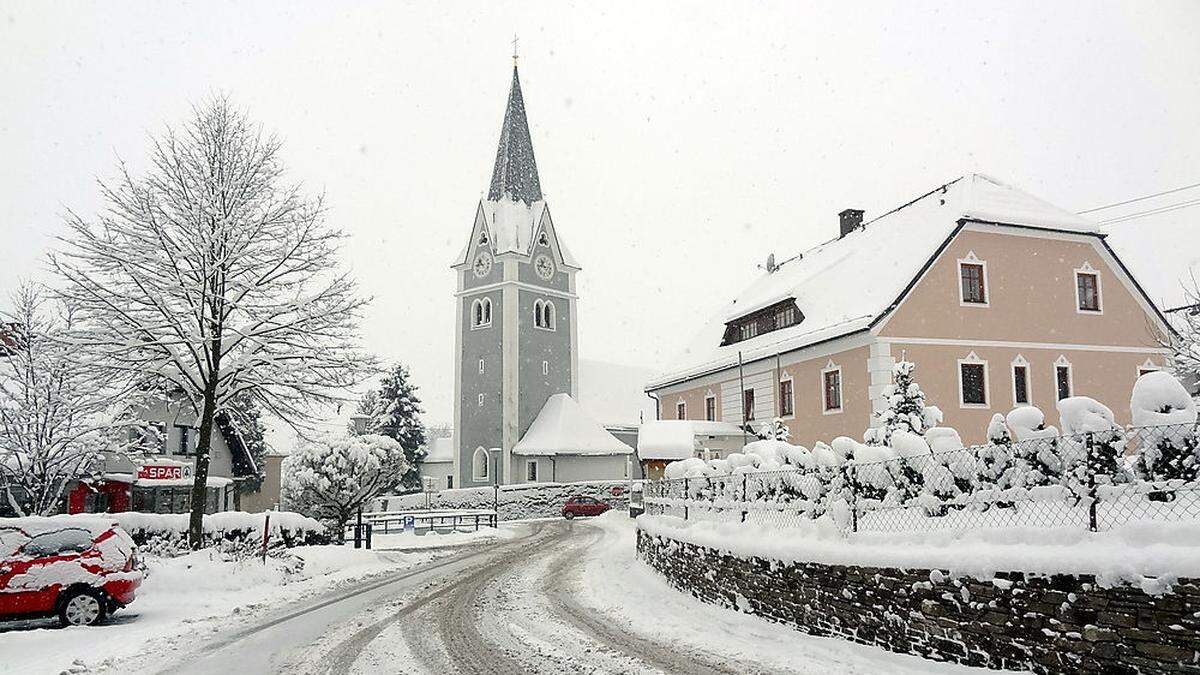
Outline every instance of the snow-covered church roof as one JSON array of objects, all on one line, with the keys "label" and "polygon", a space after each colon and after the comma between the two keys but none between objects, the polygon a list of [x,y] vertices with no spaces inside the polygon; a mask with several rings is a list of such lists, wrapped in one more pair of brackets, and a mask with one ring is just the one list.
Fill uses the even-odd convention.
[{"label": "snow-covered church roof", "polygon": [[[1016,188],[982,174],[968,174],[912,200],[838,239],[828,241],[767,272],[713,316],[688,347],[647,387],[656,387],[736,364],[739,350],[746,361],[801,347],[865,329],[886,312],[963,220],[1026,226],[1054,230],[1100,234],[1094,223]],[[793,297],[804,319],[796,325],[721,347],[727,322]]]},{"label": "snow-covered church roof", "polygon": [[631,454],[634,450],[612,435],[586,413],[580,405],[567,393],[559,393],[550,397],[523,437],[513,448],[513,454],[550,456],[567,455],[600,455]]}]

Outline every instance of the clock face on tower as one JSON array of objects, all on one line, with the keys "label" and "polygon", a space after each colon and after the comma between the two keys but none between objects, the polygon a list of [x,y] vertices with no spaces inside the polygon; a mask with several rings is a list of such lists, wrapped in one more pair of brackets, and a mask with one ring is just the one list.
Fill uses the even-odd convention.
[{"label": "clock face on tower", "polygon": [[492,257],[489,252],[483,251],[475,259],[473,265],[473,271],[476,277],[481,278],[485,277],[490,273],[492,266]]},{"label": "clock face on tower", "polygon": [[548,255],[542,254],[535,259],[534,264],[536,272],[541,279],[546,280],[550,280],[553,276],[555,272],[555,267],[552,259]]}]

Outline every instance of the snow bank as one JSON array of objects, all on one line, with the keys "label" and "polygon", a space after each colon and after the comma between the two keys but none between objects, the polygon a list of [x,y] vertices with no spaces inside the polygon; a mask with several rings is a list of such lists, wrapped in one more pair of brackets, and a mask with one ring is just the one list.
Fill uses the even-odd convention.
[{"label": "snow bank", "polygon": [[643,460],[679,460],[695,456],[696,447],[694,429],[689,422],[678,420],[664,420],[643,423],[638,429],[637,450],[638,457]]},{"label": "snow bank", "polygon": [[373,512],[403,512],[430,508],[440,510],[450,509],[489,510],[498,507],[498,520],[506,521],[560,516],[563,504],[572,496],[588,496],[606,502],[616,509],[627,509],[631,480],[612,480],[565,483],[531,483],[499,486],[498,492],[494,487],[461,488],[442,490],[428,495],[421,493],[377,497],[373,502]]},{"label": "snow bank", "polygon": [[777,530],[757,524],[683,520],[669,516],[641,515],[636,526],[648,534],[712,548],[740,556],[753,556],[767,559],[845,565],[940,569],[985,580],[1000,572],[1093,574],[1103,586],[1125,582],[1144,584],[1151,578],[1169,583],[1178,578],[1200,578],[1200,522],[1134,522],[1098,534],[1071,527],[989,529],[954,532],[887,533],[853,533],[845,536],[831,519],[823,518],[789,529],[785,538]]}]

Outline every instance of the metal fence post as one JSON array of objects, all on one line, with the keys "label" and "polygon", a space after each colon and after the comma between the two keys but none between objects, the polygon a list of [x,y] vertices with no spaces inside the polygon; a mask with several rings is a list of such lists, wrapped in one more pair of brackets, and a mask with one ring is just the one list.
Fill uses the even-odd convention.
[{"label": "metal fence post", "polygon": [[1089,504],[1089,530],[1093,532],[1097,531],[1097,507],[1096,470],[1097,461],[1096,457],[1094,433],[1089,431],[1085,436],[1085,468],[1087,481]]},{"label": "metal fence post", "polygon": [[684,486],[684,507],[683,505],[684,520],[686,521],[688,517],[689,508],[687,503],[689,499],[690,494],[689,485],[689,480],[686,476],[683,480]]},{"label": "metal fence post", "polygon": [[746,505],[748,501],[748,492],[747,488],[748,480],[748,473],[743,473],[742,499],[743,507],[741,511],[741,522],[746,522],[747,516],[747,512]]},{"label": "metal fence post", "polygon": [[850,500],[852,532],[858,532],[858,527],[857,496],[857,491],[855,481],[853,478],[853,467],[844,467],[844,474],[846,482],[849,488],[850,496]]}]

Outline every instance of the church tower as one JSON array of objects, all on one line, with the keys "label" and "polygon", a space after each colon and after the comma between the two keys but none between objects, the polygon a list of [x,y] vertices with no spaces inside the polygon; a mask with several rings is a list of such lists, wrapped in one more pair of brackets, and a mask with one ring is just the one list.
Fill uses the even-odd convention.
[{"label": "church tower", "polygon": [[455,488],[537,480],[536,469],[513,457],[512,450],[551,396],[562,393],[578,396],[575,274],[581,269],[561,243],[541,189],[515,59],[512,80],[488,195],[478,203],[469,239],[453,266],[457,281],[456,304],[454,460]]}]

